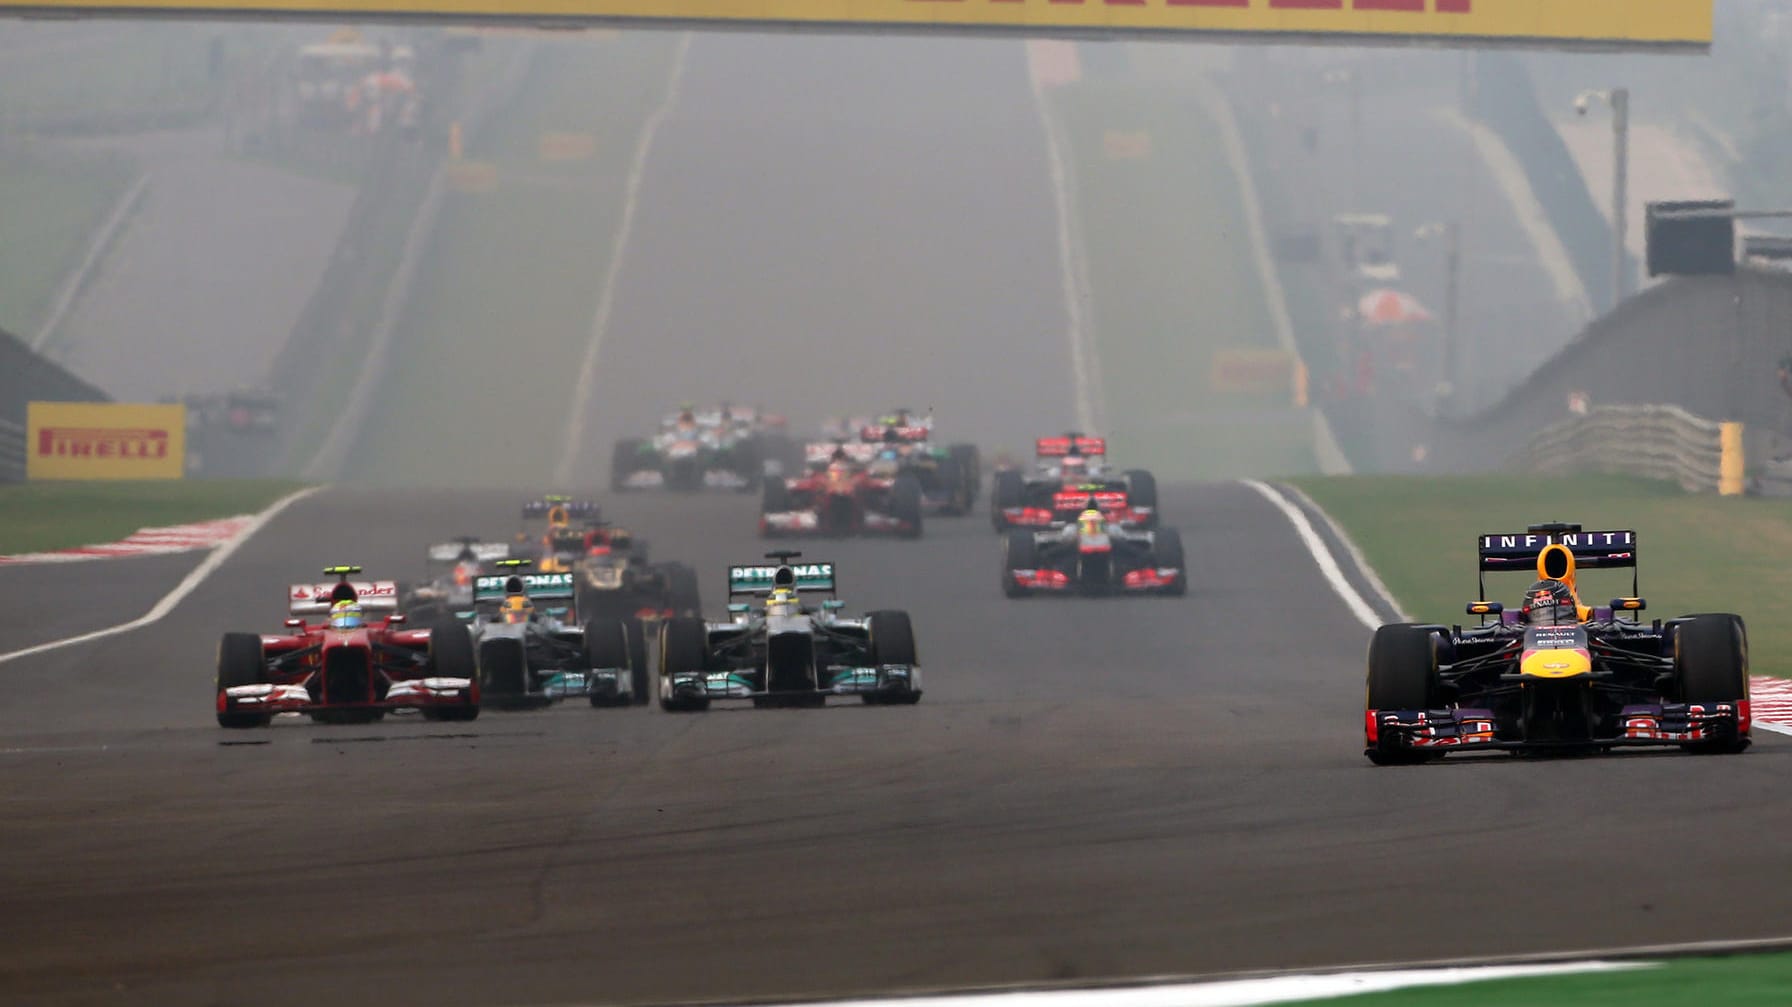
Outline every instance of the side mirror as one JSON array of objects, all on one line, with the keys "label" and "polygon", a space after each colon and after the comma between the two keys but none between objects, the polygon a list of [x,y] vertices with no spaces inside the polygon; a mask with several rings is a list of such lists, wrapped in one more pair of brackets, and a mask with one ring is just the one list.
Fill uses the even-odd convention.
[{"label": "side mirror", "polygon": [[283,625],[288,628],[298,629],[305,627],[305,620],[301,618],[289,618],[284,621]]},{"label": "side mirror", "polygon": [[829,611],[838,611],[844,609],[845,605],[844,601],[837,599],[829,599],[823,601],[821,605],[822,609]]},{"label": "side mirror", "polygon": [[393,625],[401,624],[407,622],[407,617],[403,614],[399,614],[395,613],[388,618],[388,624]]},{"label": "side mirror", "polygon": [[1639,597],[1630,597],[1626,598],[1613,598],[1610,605],[1614,611],[1640,612],[1646,609],[1646,599]]},{"label": "side mirror", "polygon": [[1503,603],[1496,601],[1474,601],[1469,603],[1466,608],[1467,614],[1473,615],[1490,616],[1500,615],[1504,610]]}]

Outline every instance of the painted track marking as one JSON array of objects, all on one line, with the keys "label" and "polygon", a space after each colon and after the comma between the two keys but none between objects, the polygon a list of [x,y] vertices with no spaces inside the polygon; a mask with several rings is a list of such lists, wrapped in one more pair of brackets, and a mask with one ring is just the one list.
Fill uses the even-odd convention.
[{"label": "painted track marking", "polygon": [[5,653],[0,653],[0,664],[30,656],[130,632],[157,622],[165,617],[263,527],[291,505],[321,490],[323,486],[313,486],[296,491],[277,501],[255,516],[230,540],[217,548],[142,617],[114,626]]},{"label": "painted track marking", "polygon": [[676,106],[683,80],[692,34],[681,34],[666,97],[651,114],[639,139],[626,183],[622,217],[618,226],[590,329],[590,336],[580,368],[567,426],[563,452],[555,469],[553,480],[556,485],[568,485],[582,449],[589,405],[602,346],[609,326],[622,266],[634,224],[645,168],[660,126]]},{"label": "painted track marking", "polygon": [[255,519],[252,514],[176,526],[143,528],[116,542],[86,545],[67,549],[0,556],[0,566],[9,566],[42,563],[65,563],[111,558],[128,558],[213,548],[223,545]]},{"label": "painted track marking", "polygon": [[1372,631],[1383,624],[1372,605],[1358,593],[1345,576],[1336,559],[1300,508],[1283,496],[1276,488],[1257,480],[1244,480],[1243,484],[1260,494],[1282,513],[1292,525],[1327,582],[1352,614],[1364,627]]}]

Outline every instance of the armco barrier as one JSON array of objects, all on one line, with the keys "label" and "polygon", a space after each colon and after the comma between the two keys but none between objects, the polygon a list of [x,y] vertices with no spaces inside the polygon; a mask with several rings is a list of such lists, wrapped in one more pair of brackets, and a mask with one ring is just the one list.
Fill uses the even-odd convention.
[{"label": "armco barrier", "polygon": [[1593,471],[1674,481],[1690,492],[1712,492],[1733,495],[1743,492],[1742,424],[1705,420],[1673,405],[1616,405],[1595,408],[1539,431],[1515,458],[1516,468],[1540,474],[1564,474]]}]

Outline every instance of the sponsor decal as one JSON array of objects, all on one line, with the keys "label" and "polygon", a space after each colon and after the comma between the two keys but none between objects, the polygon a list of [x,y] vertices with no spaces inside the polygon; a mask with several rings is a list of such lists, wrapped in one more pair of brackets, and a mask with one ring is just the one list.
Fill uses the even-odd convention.
[{"label": "sponsor decal", "polygon": [[185,464],[185,407],[181,405],[33,402],[28,404],[27,475],[31,480],[96,480],[175,479],[183,477]]}]

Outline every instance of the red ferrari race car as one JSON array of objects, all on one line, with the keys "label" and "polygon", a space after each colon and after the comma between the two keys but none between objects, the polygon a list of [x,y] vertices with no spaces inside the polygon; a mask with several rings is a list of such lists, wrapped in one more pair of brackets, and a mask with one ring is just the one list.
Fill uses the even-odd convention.
[{"label": "red ferrari race car", "polygon": [[[473,720],[480,712],[473,646],[467,628],[449,614],[423,629],[411,629],[397,612],[398,588],[392,581],[349,581],[361,568],[337,565],[324,571],[339,578],[335,584],[293,584],[288,593],[290,613],[284,634],[225,633],[219,648],[216,705],[218,723],[225,728],[263,727],[278,713],[303,713],[326,723],[365,723],[397,709],[418,709],[431,720]],[[319,622],[307,622],[306,615],[325,615]]]},{"label": "red ferrari race car", "polygon": [[1155,528],[1158,522],[1156,481],[1151,472],[1144,470],[1113,471],[1106,466],[1106,439],[1071,432],[1059,437],[1040,438],[1036,442],[1036,460],[1032,470],[1002,469],[996,472],[991,502],[992,523],[999,533],[1014,528],[1057,529],[1075,521],[1085,508],[1097,508],[1109,524],[1131,528]]},{"label": "red ferrari race car", "polygon": [[810,472],[799,478],[765,480],[760,529],[762,537],[801,536],[891,535],[914,539],[922,534],[923,511],[922,488],[915,476],[904,471],[897,452],[878,444],[852,443],[808,444],[804,454]]}]

